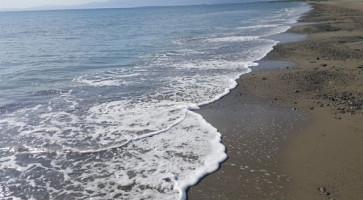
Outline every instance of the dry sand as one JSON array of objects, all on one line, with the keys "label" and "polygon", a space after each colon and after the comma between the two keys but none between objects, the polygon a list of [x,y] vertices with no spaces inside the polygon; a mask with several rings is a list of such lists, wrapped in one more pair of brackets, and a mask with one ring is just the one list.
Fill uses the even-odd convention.
[{"label": "dry sand", "polygon": [[[226,146],[229,159],[221,165],[220,170],[206,177],[189,191],[189,199],[353,199],[363,199],[363,17],[362,4],[358,1],[342,2],[334,2],[312,3],[314,10],[301,21],[316,23],[292,28],[290,32],[309,34],[309,40],[279,45],[267,56],[264,62],[279,69],[269,70],[258,70],[240,78],[238,87],[220,101],[203,107],[200,112],[206,119],[219,129],[223,136],[223,142]],[[283,60],[295,62],[298,66],[293,68],[289,62],[277,62],[272,60]]]}]

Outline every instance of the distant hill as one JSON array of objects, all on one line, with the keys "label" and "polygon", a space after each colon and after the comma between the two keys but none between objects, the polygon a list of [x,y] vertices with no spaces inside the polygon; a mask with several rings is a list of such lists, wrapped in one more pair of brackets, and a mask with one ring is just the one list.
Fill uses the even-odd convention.
[{"label": "distant hill", "polygon": [[215,4],[234,3],[239,3],[258,2],[279,1],[277,0],[110,0],[102,2],[96,2],[79,5],[67,6],[50,6],[52,5],[45,6],[28,8],[23,10],[52,10],[75,9],[85,9],[106,8],[128,8],[133,7],[156,6],[166,6],[189,5]]},{"label": "distant hill", "polygon": [[126,0],[122,1],[118,0],[109,0],[111,1],[104,2],[92,3],[79,6],[82,7],[90,8],[107,7],[129,7],[150,6],[163,6],[184,5],[190,5],[207,4],[211,4],[232,3],[236,3],[253,2],[260,1],[258,2],[268,1],[272,1],[270,0]]}]

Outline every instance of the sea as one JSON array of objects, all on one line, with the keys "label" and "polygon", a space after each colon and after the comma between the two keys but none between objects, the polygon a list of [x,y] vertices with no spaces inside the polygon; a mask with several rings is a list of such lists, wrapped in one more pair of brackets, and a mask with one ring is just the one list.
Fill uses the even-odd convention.
[{"label": "sea", "polygon": [[202,106],[221,98],[237,85],[236,80],[242,75],[250,72],[257,64],[279,41],[272,39],[274,35],[285,32],[305,13],[311,9],[308,4],[293,2],[256,3],[115,9],[66,10],[44,11],[0,12],[0,199],[170,199],[183,200],[187,198],[187,189],[198,182],[201,178],[218,169],[220,163],[226,159],[225,147],[221,142],[221,133],[194,111]]}]

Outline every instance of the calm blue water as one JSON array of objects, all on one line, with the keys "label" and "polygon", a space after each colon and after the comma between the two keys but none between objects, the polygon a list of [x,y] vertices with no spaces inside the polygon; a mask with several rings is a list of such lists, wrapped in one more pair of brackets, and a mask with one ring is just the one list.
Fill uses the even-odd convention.
[{"label": "calm blue water", "polygon": [[0,14],[0,198],[12,197],[42,199],[102,199],[107,198],[134,199],[184,199],[186,188],[194,184],[203,176],[217,169],[219,163],[225,159],[224,147],[220,142],[220,134],[200,116],[190,109],[218,99],[236,85],[235,79],[247,72],[277,44],[270,36],[286,31],[298,18],[301,14],[309,10],[309,6],[298,3],[254,3],[248,4],[120,9],[78,10],[28,12],[4,12]]}]

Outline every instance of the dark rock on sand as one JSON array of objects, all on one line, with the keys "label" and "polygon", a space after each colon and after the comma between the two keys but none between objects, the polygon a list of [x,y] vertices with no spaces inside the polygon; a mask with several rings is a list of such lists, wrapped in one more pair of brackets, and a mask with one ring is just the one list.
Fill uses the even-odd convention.
[{"label": "dark rock on sand", "polygon": [[324,187],[320,187],[319,190],[321,194],[328,196],[332,195],[331,194],[327,189],[327,188],[323,186]]}]

